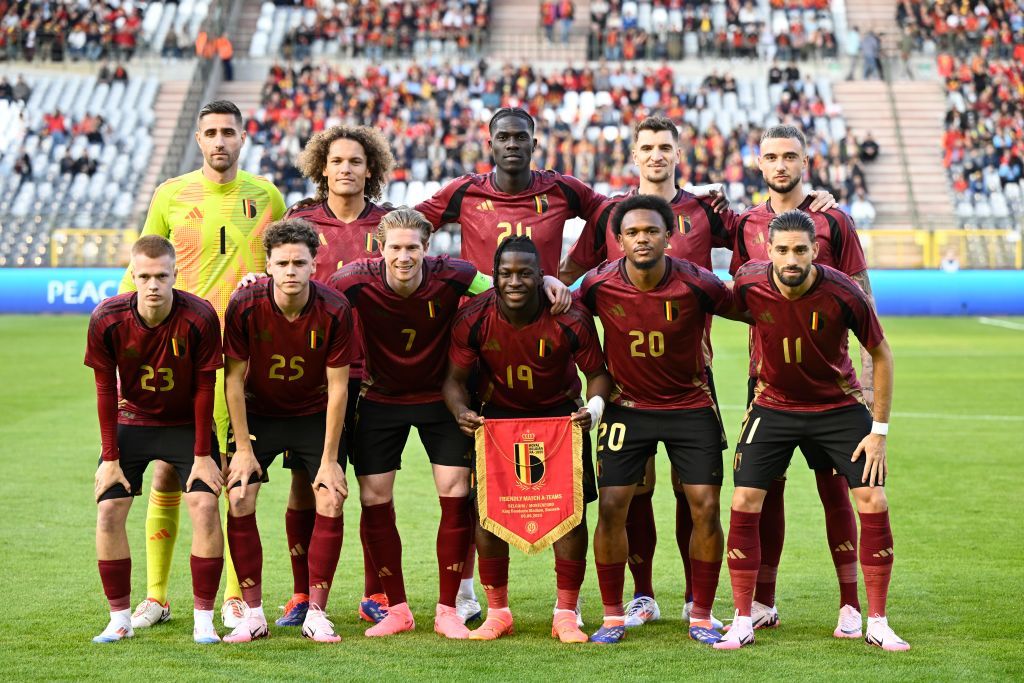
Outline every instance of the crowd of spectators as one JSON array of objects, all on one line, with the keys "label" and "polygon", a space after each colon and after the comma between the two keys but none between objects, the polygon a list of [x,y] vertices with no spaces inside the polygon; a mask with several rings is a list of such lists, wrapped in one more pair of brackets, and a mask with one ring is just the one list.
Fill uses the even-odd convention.
[{"label": "crowd of spectators", "polygon": [[939,71],[946,84],[947,106],[943,144],[943,163],[947,170],[956,198],[958,215],[965,224],[982,224],[991,219],[998,223],[1022,214],[1021,185],[1024,180],[1024,64],[1021,60],[995,61],[986,59],[980,55],[964,60],[944,54],[938,59]]},{"label": "crowd of spectators", "polygon": [[277,0],[277,5],[302,7],[313,12],[305,12],[302,20],[284,35],[279,53],[286,59],[304,59],[314,54],[314,45],[322,40],[323,52],[342,57],[364,57],[377,62],[385,58],[413,56],[417,40],[427,40],[441,53],[466,55],[477,52],[487,35],[491,0],[324,0],[300,2]]},{"label": "crowd of spectators", "polygon": [[8,60],[45,61],[56,62],[86,60],[94,61],[103,58],[130,60],[139,48],[145,0],[126,0],[122,2],[111,2],[107,0],[0,0],[0,58]]},{"label": "crowd of spectators", "polygon": [[974,54],[983,53],[997,59],[1022,59],[1024,47],[1024,0],[898,0],[896,7],[896,20],[909,45],[918,50],[949,53],[965,60]]},{"label": "crowd of spectators", "polygon": [[[529,66],[506,66],[489,73],[485,64],[466,63],[434,68],[414,64],[398,71],[375,65],[359,73],[342,72],[329,65],[307,63],[293,67],[273,65],[263,88],[263,106],[247,119],[249,137],[261,149],[258,169],[290,193],[308,191],[293,163],[311,135],[335,124],[366,124],[378,127],[389,137],[398,165],[392,179],[403,181],[444,181],[469,172],[487,173],[493,168],[486,145],[488,113],[501,106],[525,106],[537,118],[535,165],[572,174],[609,192],[624,191],[639,183],[630,155],[631,125],[648,114],[661,113],[680,123],[683,160],[678,170],[680,183],[722,182],[727,185],[731,199],[740,206],[764,200],[766,188],[756,165],[760,132],[764,124],[777,121],[797,123],[809,134],[811,162],[807,180],[847,202],[855,198],[858,190],[867,191],[862,168],[862,146],[852,135],[833,140],[830,123],[839,113],[817,93],[813,79],[801,76],[794,64],[781,71],[781,80],[772,85],[762,84],[777,94],[763,120],[743,122],[729,129],[719,128],[709,110],[736,95],[739,87],[734,77],[713,73],[695,86],[681,83],[667,63],[643,71],[618,64],[542,73]],[[589,94],[596,106],[567,109],[568,93],[579,98]]]},{"label": "crowd of spectators", "polygon": [[782,60],[831,58],[838,54],[835,28],[828,0],[772,0],[766,14],[757,0],[693,1],[665,0],[596,0],[590,4],[591,26],[588,54],[589,59],[627,60],[642,59],[680,59],[684,57],[758,58],[767,61],[777,56]]},{"label": "crowd of spectators", "polygon": [[569,42],[570,31],[575,18],[575,4],[570,0],[542,0],[540,9],[541,15],[541,22],[544,28],[546,37],[549,42],[555,42],[555,30],[557,26],[560,41],[564,44]]}]

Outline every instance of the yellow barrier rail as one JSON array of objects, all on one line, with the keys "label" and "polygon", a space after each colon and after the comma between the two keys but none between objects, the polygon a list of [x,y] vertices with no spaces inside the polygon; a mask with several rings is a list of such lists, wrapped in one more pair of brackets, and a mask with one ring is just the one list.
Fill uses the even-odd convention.
[{"label": "yellow barrier rail", "polygon": [[90,267],[120,265],[128,262],[130,247],[138,237],[138,232],[133,230],[98,228],[58,228],[52,232],[50,240],[50,267]]},{"label": "yellow barrier rail", "polygon": [[963,269],[1024,269],[1024,246],[1019,232],[1012,230],[980,229],[894,230],[878,229],[874,230],[862,230],[858,232],[870,269],[936,269],[942,266],[944,260],[956,261]]}]

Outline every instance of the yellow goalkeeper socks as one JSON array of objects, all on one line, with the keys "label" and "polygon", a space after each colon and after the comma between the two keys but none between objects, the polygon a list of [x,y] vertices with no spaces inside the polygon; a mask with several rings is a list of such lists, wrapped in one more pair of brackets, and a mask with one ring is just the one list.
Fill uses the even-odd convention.
[{"label": "yellow goalkeeper socks", "polygon": [[168,582],[178,528],[181,497],[181,492],[163,492],[151,489],[146,521],[147,579],[147,596],[163,604],[167,603]]},{"label": "yellow goalkeeper socks", "polygon": [[224,550],[224,558],[226,573],[226,580],[224,596],[224,601],[234,598],[241,600],[242,595],[234,565],[231,556],[229,546],[226,535],[227,533],[227,503],[225,494],[224,523],[224,531],[225,535]]}]

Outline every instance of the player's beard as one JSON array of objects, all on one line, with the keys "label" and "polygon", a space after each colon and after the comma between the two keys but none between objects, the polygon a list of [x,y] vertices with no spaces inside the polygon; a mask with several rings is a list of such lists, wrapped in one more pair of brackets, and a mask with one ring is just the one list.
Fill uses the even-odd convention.
[{"label": "player's beard", "polygon": [[633,266],[639,270],[650,270],[657,266],[657,265],[663,258],[663,254],[655,256],[650,256],[648,260],[640,261],[631,259]]},{"label": "player's beard", "polygon": [[780,282],[788,287],[798,287],[803,284],[809,275],[812,265],[808,265],[805,269],[801,269],[800,274],[786,274],[783,270],[773,267],[776,276]]},{"label": "player's beard", "polygon": [[802,182],[802,178],[798,175],[785,185],[778,184],[766,178],[766,183],[771,190],[780,194],[787,194],[792,191],[796,186]]},{"label": "player's beard", "polygon": [[238,154],[233,155],[227,151],[217,153],[221,154],[225,154],[225,157],[215,157],[211,155],[211,157],[208,161],[209,167],[219,173],[223,173],[234,166],[238,158]]}]

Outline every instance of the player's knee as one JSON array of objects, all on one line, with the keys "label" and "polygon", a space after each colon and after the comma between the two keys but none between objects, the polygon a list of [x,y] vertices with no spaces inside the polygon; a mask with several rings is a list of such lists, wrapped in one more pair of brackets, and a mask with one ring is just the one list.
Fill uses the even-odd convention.
[{"label": "player's knee", "polygon": [[626,487],[610,487],[601,489],[598,508],[599,520],[600,524],[624,525],[629,506],[629,492],[614,489],[622,489]]},{"label": "player's knee", "polygon": [[171,465],[162,461],[155,461],[153,469],[152,489],[161,492],[181,492],[181,481],[175,468]]},{"label": "player's knee", "polygon": [[708,495],[699,496],[694,500],[690,500],[691,517],[695,526],[709,527],[718,525],[720,521],[720,504],[718,495]]},{"label": "player's knee", "polygon": [[875,513],[884,512],[888,510],[887,498],[884,487],[875,486],[877,487],[860,487],[852,489],[857,505],[858,512],[871,513]]},{"label": "player's knee", "polygon": [[438,495],[444,497],[463,497],[469,494],[469,468],[448,468],[453,471],[446,472],[443,476],[437,477],[435,481]]},{"label": "player's knee", "polygon": [[190,514],[193,520],[193,524],[201,524],[208,525],[212,522],[219,525],[219,513],[218,498],[211,493],[196,491],[185,496]]},{"label": "player's knee", "polygon": [[327,490],[326,488],[321,488],[316,492],[315,502],[315,506],[317,514],[327,517],[336,518],[342,515],[344,501],[345,499],[336,492]]},{"label": "player's knee", "polygon": [[761,511],[766,492],[766,490],[749,487],[737,487],[734,491],[731,507],[735,510],[742,512],[756,513]]},{"label": "player's knee", "polygon": [[100,501],[97,510],[97,534],[109,534],[118,533],[124,529],[126,522],[127,514],[131,499],[129,498],[120,498]]},{"label": "player's knee", "polygon": [[246,516],[255,513],[255,491],[254,487],[250,486],[244,498],[241,497],[241,487],[237,487],[230,490],[229,495],[229,515],[236,517]]}]

